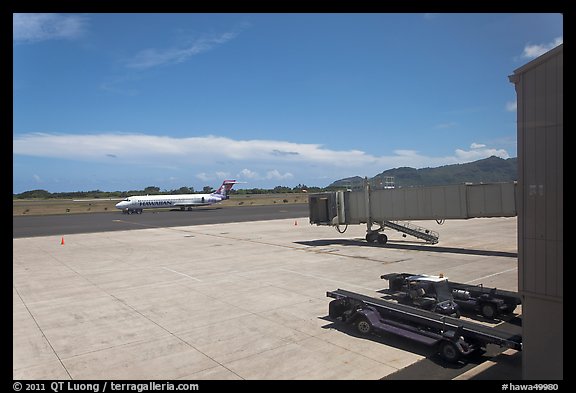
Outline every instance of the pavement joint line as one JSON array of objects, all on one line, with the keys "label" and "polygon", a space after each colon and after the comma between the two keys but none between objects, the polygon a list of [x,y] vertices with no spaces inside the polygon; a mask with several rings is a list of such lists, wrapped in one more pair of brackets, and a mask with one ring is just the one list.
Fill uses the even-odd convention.
[{"label": "pavement joint line", "polygon": [[240,238],[232,236],[224,236],[221,234],[200,233],[190,230],[182,229],[190,227],[163,227],[147,225],[142,224],[143,226],[147,226],[151,228],[164,229],[181,232],[190,233],[212,237],[228,239],[264,245],[277,247],[294,250],[339,256],[355,259],[359,259],[386,264],[396,263],[396,261],[384,261],[372,258],[353,256],[325,250],[303,248],[289,245],[284,245],[253,239]]},{"label": "pavement joint line", "polygon": [[26,303],[22,298],[18,290],[14,285],[13,287],[17,294],[20,300],[26,309],[26,310],[34,322],[36,326],[39,330],[46,342],[50,347],[50,348],[72,381],[73,379],[68,370],[62,361],[62,360],[52,345],[50,341],[37,321],[33,314],[28,307]]},{"label": "pavement joint line", "polygon": [[488,275],[472,280],[466,282],[466,284],[467,284],[484,279],[492,277],[498,275],[510,272],[518,269],[518,267],[514,267],[514,268],[509,269],[499,272]]},{"label": "pavement joint line", "polygon": [[[309,247],[309,244],[305,244],[306,248],[301,246],[302,243],[297,242],[300,237],[300,233],[297,231],[288,233],[287,229],[285,232],[281,227],[278,235],[274,232],[265,232],[267,235],[255,237],[254,235],[258,233],[252,233],[251,228],[244,228],[247,234],[243,235],[240,231],[242,225],[236,226],[236,229],[230,232],[218,231],[217,225],[211,225],[209,229],[208,227],[195,227],[185,226],[171,228],[161,227],[152,228],[146,231],[152,235],[158,234],[162,238],[168,239],[171,246],[171,241],[182,241],[184,245],[188,245],[189,247],[190,242],[186,240],[179,240],[187,237],[199,235],[198,236],[197,242],[202,242],[214,244],[221,246],[225,246],[221,248],[225,250],[224,255],[226,255],[230,247],[237,247],[241,250],[246,250],[246,258],[252,258],[253,254],[255,259],[261,253],[252,253],[252,247],[256,248],[256,244],[262,244],[261,248],[268,253],[276,253],[276,255],[290,255],[295,254],[293,250],[305,251],[309,254],[304,254],[300,253],[300,258],[316,258],[323,263],[311,264],[312,268],[308,269],[308,268],[301,269],[300,266],[304,266],[299,263],[294,265],[286,263],[283,263],[284,258],[280,258],[275,265],[277,273],[270,272],[271,276],[258,274],[258,272],[269,271],[266,268],[267,264],[263,260],[261,264],[259,259],[253,261],[255,262],[250,264],[250,269],[244,270],[238,268],[242,265],[229,264],[231,268],[237,268],[232,271],[227,271],[225,272],[218,269],[204,270],[196,270],[194,266],[188,264],[190,262],[184,262],[173,264],[166,264],[166,262],[156,261],[149,259],[145,260],[144,266],[140,266],[134,257],[137,255],[136,251],[138,247],[127,247],[131,250],[127,251],[123,248],[121,252],[117,253],[115,257],[107,258],[106,263],[103,265],[108,268],[115,262],[121,262],[125,265],[116,265],[120,268],[127,271],[128,274],[135,269],[141,269],[144,276],[149,270],[154,276],[154,272],[160,272],[159,268],[164,270],[171,271],[176,274],[170,274],[168,273],[162,274],[154,278],[145,280],[146,281],[138,280],[134,281],[134,286],[128,284],[116,285],[111,286],[107,276],[103,277],[103,279],[98,276],[94,276],[93,273],[95,272],[94,267],[84,263],[79,264],[77,259],[69,259],[74,255],[67,253],[61,256],[50,249],[48,250],[47,255],[53,262],[48,265],[57,266],[59,265],[64,266],[78,274],[83,278],[83,281],[89,280],[87,281],[94,280],[91,284],[97,287],[103,295],[110,296],[110,294],[116,294],[119,299],[125,299],[125,305],[132,307],[135,311],[139,310],[144,314],[144,318],[147,314],[150,317],[152,322],[157,321],[156,325],[161,326],[165,326],[164,330],[167,332],[163,334],[160,330],[156,330],[156,334],[150,339],[147,338],[148,334],[144,335],[138,335],[134,338],[140,339],[137,341],[133,341],[130,343],[125,343],[119,342],[118,345],[112,345],[115,347],[119,345],[119,349],[115,349],[114,351],[123,350],[123,345],[128,345],[141,342],[144,343],[150,342],[152,344],[158,337],[162,337],[170,343],[170,336],[174,337],[173,339],[177,344],[185,353],[187,352],[186,348],[190,345],[193,349],[195,345],[199,345],[192,339],[190,339],[190,344],[186,345],[180,341],[192,337],[189,329],[193,326],[189,324],[187,325],[173,324],[169,321],[152,313],[149,313],[144,302],[140,302],[140,298],[136,298],[133,301],[131,296],[125,296],[125,293],[131,294],[132,292],[123,291],[145,286],[166,285],[174,285],[175,292],[171,290],[166,292],[168,294],[176,294],[178,290],[178,287],[186,288],[191,291],[191,294],[196,293],[200,293],[210,298],[217,299],[220,303],[230,304],[229,301],[234,301],[234,295],[230,296],[222,297],[222,294],[217,287],[222,283],[226,284],[228,282],[240,281],[239,285],[237,285],[238,289],[242,291],[249,291],[258,290],[259,287],[264,289],[263,293],[270,293],[274,296],[277,296],[277,293],[272,292],[272,288],[278,288],[282,290],[277,292],[283,295],[285,291],[291,291],[293,295],[287,292],[289,301],[287,302],[290,309],[285,312],[281,312],[284,306],[280,307],[282,302],[283,302],[287,299],[283,299],[281,302],[275,303],[271,303],[269,302],[261,305],[259,304],[249,307],[252,311],[238,307],[242,311],[241,316],[247,316],[251,314],[257,316],[256,319],[261,318],[268,319],[272,322],[279,323],[283,320],[287,321],[296,320],[292,323],[289,323],[290,327],[290,330],[284,330],[280,335],[283,342],[275,340],[274,345],[280,349],[277,353],[283,353],[282,350],[285,341],[299,345],[305,346],[306,342],[300,342],[307,337],[314,337],[324,341],[325,342],[329,342],[331,336],[333,336],[333,332],[339,331],[339,329],[334,329],[332,325],[327,323],[329,320],[325,317],[326,313],[323,311],[327,311],[319,304],[322,303],[327,302],[324,293],[316,293],[312,294],[315,285],[313,283],[311,288],[298,285],[291,288],[288,284],[293,281],[298,282],[298,281],[302,282],[303,277],[308,277],[311,282],[317,281],[320,279],[327,280],[323,286],[331,286],[330,282],[342,283],[341,285],[353,285],[348,282],[338,281],[344,279],[350,279],[345,275],[332,276],[331,274],[326,275],[323,262],[325,262],[329,270],[331,270],[329,261],[330,262],[334,261],[343,263],[336,264],[347,269],[347,265],[360,266],[368,266],[366,267],[377,269],[379,264],[387,262],[379,260],[380,256],[379,251],[383,253],[387,252],[386,248],[374,249],[374,252],[369,253],[368,255],[378,257],[375,259],[371,259],[380,263],[372,263],[368,261],[362,262],[368,258],[360,256],[361,260],[356,259],[356,263],[354,259],[351,260],[347,258],[360,258],[356,255],[338,255],[337,252],[343,252],[350,253],[348,248],[342,248],[340,251],[337,246],[329,247]],[[504,261],[503,267],[501,258],[498,258],[496,263],[490,263],[489,268],[481,273],[488,274],[486,277],[495,277],[495,281],[501,280],[505,281],[514,275],[514,271],[518,268],[509,268],[516,265],[513,263],[508,263],[508,261]],[[218,375],[226,369],[232,372],[229,376],[235,375],[240,376],[223,365],[225,364],[234,368],[237,372],[245,377],[241,379],[249,379],[251,374],[244,374],[244,366],[240,367],[236,362],[229,361],[215,352],[213,353],[210,349],[209,353],[217,359],[220,359],[224,364],[214,361],[211,366],[203,366],[209,369],[213,369],[218,372],[213,375]],[[337,340],[338,344],[330,343],[333,347],[335,345],[353,353],[356,353],[362,349],[362,346],[354,345],[354,339],[350,340]],[[100,245],[100,243],[96,245],[88,241],[84,242],[79,237],[79,247],[73,248],[71,251],[82,248],[83,253],[94,253]],[[398,370],[404,368],[398,364],[388,364],[386,356],[382,358],[378,357],[377,358],[365,356],[370,359],[375,360],[379,363],[386,365]],[[262,348],[252,348],[252,350],[260,351],[264,352],[263,358],[268,358],[264,364],[270,364],[270,361],[276,358],[276,352],[265,352],[266,350]],[[55,348],[59,350],[63,360],[67,366],[71,368],[70,372],[74,373],[73,363],[65,356],[59,348],[58,343],[52,338],[54,342]],[[30,310],[37,314],[38,323],[44,324],[42,317],[43,314],[38,313],[33,305],[34,302],[29,302],[25,305],[30,307]],[[130,243],[126,241],[126,237],[121,237],[111,246],[116,247],[117,242],[121,247],[123,242]],[[311,311],[306,314],[306,318],[298,318],[298,310],[304,310]],[[202,321],[202,327],[204,326],[208,327],[213,326],[213,321],[209,320]],[[24,286],[19,286],[21,292],[26,299],[28,299],[28,292],[24,291]],[[59,295],[66,299],[73,299],[74,298],[67,293],[63,293]],[[313,300],[315,304],[314,307],[308,307],[300,305],[313,301]],[[283,271],[287,273],[285,278],[274,278]],[[476,274],[472,274],[468,275],[467,279],[480,276],[477,271]],[[24,367],[21,367],[18,372],[22,372],[31,368],[31,366]],[[361,292],[364,292],[361,288],[365,288],[368,290],[373,291],[373,289],[354,285],[355,287],[359,288]],[[303,295],[310,299],[301,300],[299,296],[294,296],[298,294]],[[367,281],[360,281],[361,284],[365,283],[376,286],[376,284],[366,280]],[[210,236],[215,240],[211,242],[209,237],[203,239],[201,235]],[[318,333],[320,330],[326,332],[326,330],[331,333],[327,335]],[[236,354],[236,356],[251,356],[241,352]],[[400,260],[389,261],[389,263],[394,263],[401,262],[404,260],[400,259]],[[450,267],[454,258],[449,258],[446,263],[450,263]],[[205,228],[208,228],[207,231],[213,234],[200,232]],[[282,317],[278,320],[274,319],[274,315],[278,315]],[[244,236],[244,238],[233,240],[236,236]],[[200,274],[196,277],[186,274],[187,271],[190,274]],[[36,334],[36,341],[43,337]],[[311,329],[316,326],[321,327],[324,329]],[[313,256],[314,252],[319,253],[318,257]],[[200,283],[190,281],[194,279],[202,282]],[[332,352],[339,353],[341,350],[332,350]],[[161,230],[168,229],[173,232],[166,232]],[[482,280],[482,278],[469,281],[469,282],[473,282],[477,280]],[[370,247],[362,247],[369,251],[370,251]],[[122,261],[128,255],[127,262]],[[476,258],[473,262],[478,262],[480,258]],[[499,270],[503,270],[503,272],[495,273],[494,272]],[[84,349],[94,349],[94,347],[87,347]],[[299,260],[298,253],[294,257]],[[90,351],[91,352],[97,352],[102,349]],[[230,277],[225,280],[220,277]],[[36,247],[42,251],[44,249],[40,247]],[[48,334],[52,335],[52,331],[48,331]],[[346,264],[346,260],[347,260],[352,263]],[[136,344],[139,349],[142,345]],[[200,376],[206,376],[203,374],[196,374]],[[177,271],[182,267],[183,271]],[[379,356],[378,351],[374,355]],[[322,252],[328,255],[323,256]],[[513,273],[502,274],[507,272],[511,272]],[[284,238],[283,234],[286,234],[286,238]],[[108,251],[105,256],[109,256]],[[470,263],[465,261],[465,265]],[[23,313],[19,315],[25,316],[25,314]],[[493,359],[498,363],[498,359]],[[278,247],[284,247],[279,250]],[[315,259],[311,259],[311,261],[316,261]],[[163,296],[164,292],[159,294]],[[205,351],[207,349],[201,346]],[[401,257],[399,254],[396,258]],[[351,340],[352,344],[348,345]],[[198,278],[202,276],[202,280]],[[112,282],[112,284],[116,284],[116,282]],[[229,323],[233,326],[233,322]],[[257,359],[257,355],[253,358]],[[374,374],[378,374],[377,370]],[[274,244],[275,241],[279,244]],[[360,254],[363,254],[364,249]],[[111,270],[106,268],[106,271]],[[193,328],[196,328],[195,323]],[[170,268],[176,269],[174,271]],[[219,239],[225,239],[223,240],[217,240]],[[275,247],[269,247],[271,246],[277,246]],[[457,258],[457,255],[453,256]],[[287,258],[285,261],[289,261]],[[500,269],[497,269],[499,265]],[[345,273],[348,270],[344,270]],[[502,276],[498,276],[499,273]],[[298,277],[302,277],[299,280]],[[152,284],[151,281],[155,281]],[[234,291],[229,293],[235,293]],[[247,304],[243,306],[247,307]],[[269,326],[275,326],[274,324]],[[154,329],[150,330],[154,332]],[[477,377],[472,378],[476,379]],[[30,326],[29,321],[28,324]],[[220,367],[216,366],[220,365]],[[278,310],[280,311],[273,311]]]},{"label": "pavement joint line", "polygon": [[291,270],[283,268],[279,268],[278,270],[280,270],[296,274],[307,277],[316,279],[320,279],[333,282],[340,284],[351,285],[360,288],[372,291],[374,291],[374,289],[345,282],[337,280],[335,280],[323,277],[309,274],[306,274]]},{"label": "pavement joint line", "polygon": [[199,279],[189,275],[170,269],[166,267],[161,267],[162,269],[178,274],[189,278],[199,282],[201,282],[203,281]]},{"label": "pavement joint line", "polygon": [[[348,255],[346,254],[336,252],[332,252],[332,249],[328,250],[322,250],[306,248],[296,247],[298,246],[283,245],[274,243],[252,239],[239,238],[230,236],[223,236],[220,234],[215,234],[199,233],[202,235],[220,238],[229,239],[264,245],[277,247],[305,252],[310,252],[318,254],[322,254],[338,256],[354,259],[367,260],[367,261],[376,262],[383,264],[390,264],[398,262],[396,261],[383,261],[378,259],[361,256]],[[340,248],[335,250],[340,251]]]},{"label": "pavement joint line", "polygon": [[197,351],[208,358],[226,369],[239,377],[239,378],[244,379],[239,375],[232,370],[227,367],[223,364],[199,349],[179,336],[178,334],[173,332],[159,323],[150,318],[141,312],[133,306],[121,299],[110,293],[109,292],[109,296],[123,304],[150,322],[166,332],[170,335],[191,348]]},{"label": "pavement joint line", "polygon": [[[108,296],[127,307],[139,315],[166,332],[186,345],[197,351],[242,379],[243,378],[220,362],[217,361],[185,340],[180,337],[175,333],[171,331],[142,313],[132,305],[117,297],[117,296],[88,279],[80,273],[56,258],[52,256],[55,261],[63,265],[81,277],[92,285],[101,290]],[[21,297],[17,289],[14,287],[24,305],[34,320],[41,332],[65,370],[72,380],[74,379],[70,374],[55,350],[34,318],[23,299]]]}]

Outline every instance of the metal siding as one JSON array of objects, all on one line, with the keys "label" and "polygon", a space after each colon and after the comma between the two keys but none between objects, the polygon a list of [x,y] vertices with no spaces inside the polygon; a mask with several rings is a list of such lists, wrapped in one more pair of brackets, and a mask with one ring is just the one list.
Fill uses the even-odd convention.
[{"label": "metal siding", "polygon": [[446,195],[446,208],[447,212],[446,217],[439,217],[437,218],[460,217],[468,217],[466,195],[467,186],[461,185],[452,189]]},{"label": "metal siding", "polygon": [[518,103],[517,107],[518,147],[518,185],[521,192],[517,201],[518,220],[519,276],[519,289],[526,293],[558,298],[562,298],[563,256],[562,244],[563,240],[563,59],[562,50],[558,50],[556,56],[551,56],[522,68],[522,72],[514,76]]},{"label": "metal siding", "polygon": [[489,184],[491,185],[473,186],[468,186],[468,215],[471,217],[496,217],[506,215],[506,213],[503,209],[504,203],[503,199],[504,197],[502,188],[500,184]]},{"label": "metal siding", "polygon": [[371,218],[376,219],[379,217],[390,217],[390,213],[392,213],[394,208],[393,196],[391,194],[383,192],[382,190],[372,191],[370,195],[370,200]]},{"label": "metal siding", "polygon": [[357,223],[366,222],[367,219],[366,214],[366,206],[364,198],[364,192],[350,192],[350,205],[351,209],[348,219],[351,224]]},{"label": "metal siding", "polygon": [[531,293],[535,293],[536,283],[535,284],[536,270],[536,242],[532,239],[525,239],[523,251],[524,253],[524,257],[522,263],[523,269],[523,275],[522,279],[523,287],[523,291]]},{"label": "metal siding", "polygon": [[[458,219],[464,219],[476,217],[499,217],[516,215],[516,186],[512,183],[495,183],[497,184],[463,185],[421,187],[378,190],[372,191],[370,195],[370,215],[373,221],[378,222],[390,220],[401,220]],[[365,212],[365,194],[363,190],[350,193],[347,222],[352,223],[366,222],[367,218]]]},{"label": "metal siding", "polygon": [[554,295],[560,298],[563,298],[563,52],[560,52],[556,59],[556,66],[555,71],[556,77],[555,82],[557,102],[556,103],[556,120],[554,152],[554,156],[556,160],[556,168],[555,172],[556,176],[555,194],[556,216],[556,237],[554,245],[556,254],[554,259],[549,261],[555,265],[555,271],[556,275],[553,279],[554,283]]},{"label": "metal siding", "polygon": [[556,69],[557,77],[557,93],[559,100],[557,107],[557,119],[560,125],[563,126],[563,51],[557,57],[557,65]]},{"label": "metal siding", "polygon": [[534,90],[531,97],[534,103],[534,127],[541,127],[546,125],[546,106],[548,99],[546,95],[546,64],[541,64],[532,70],[534,77]]},{"label": "metal siding", "polygon": [[[524,210],[523,231],[525,239],[535,239],[535,213],[536,205],[535,196],[537,192],[537,187],[534,181],[535,177],[534,161],[530,159],[530,162],[525,162],[525,170],[524,174],[525,178],[524,198]],[[533,132],[533,130],[526,130],[525,135],[528,137],[525,139],[530,139]]]},{"label": "metal siding", "polygon": [[522,356],[522,362],[523,378],[536,381],[545,380],[563,379],[563,325],[563,302],[545,300],[537,297],[525,296],[522,300],[523,319],[522,328],[523,343]]},{"label": "metal siding", "polygon": [[546,280],[545,284],[546,290],[546,295],[551,296],[558,296],[557,287],[558,267],[556,263],[558,259],[557,250],[556,245],[554,241],[546,241],[546,257],[545,272],[544,272]]},{"label": "metal siding", "polygon": [[[563,52],[560,52],[557,58],[557,66],[556,70],[557,76],[556,80],[558,101],[557,104],[557,135],[556,152],[555,156],[558,163],[556,174],[558,181],[556,192],[557,192],[557,218],[558,238],[559,242],[558,246],[561,250],[563,246],[562,241],[563,243]],[[559,263],[563,263],[563,259],[559,259]]]},{"label": "metal siding", "polygon": [[[410,193],[406,192],[405,195],[405,201],[407,206],[415,206],[415,209],[420,212],[422,211],[422,206],[423,206],[419,201],[419,194],[415,192]],[[407,211],[407,216],[410,220],[415,218],[415,216],[410,214],[413,212]]]},{"label": "metal siding", "polygon": [[[545,146],[546,136],[546,127],[539,125],[534,132],[535,133],[536,153],[534,158],[535,168],[535,176],[534,183],[536,187],[536,194],[533,195],[535,203],[534,217],[535,223],[535,239],[545,239],[546,219],[546,213],[547,181],[545,176],[547,163],[546,144]],[[543,121],[537,123],[542,125]]]},{"label": "metal siding", "polygon": [[557,276],[555,277],[556,281],[556,294],[561,300],[563,297],[563,265],[564,267],[563,260],[563,243],[560,242],[555,250],[557,251],[556,268]]},{"label": "metal siding", "polygon": [[430,195],[432,210],[431,214],[435,217],[441,217],[446,216],[445,208],[444,203],[445,205],[445,191],[443,187],[437,188],[430,188]]},{"label": "metal siding", "polygon": [[401,215],[406,215],[407,206],[406,203],[406,194],[404,189],[397,189],[399,190],[391,189],[383,190],[383,192],[387,198],[390,202],[390,208],[396,217],[397,216]]},{"label": "metal siding", "polygon": [[557,83],[557,77],[558,79],[557,71],[558,59],[553,57],[549,62],[545,64],[546,73],[545,78],[546,98],[545,113],[546,125],[556,125],[558,120],[557,115],[558,100],[557,91],[558,88]]},{"label": "metal siding", "polygon": [[419,203],[419,208],[423,213],[423,215],[428,216],[433,216],[432,196],[431,190],[424,188],[419,188],[417,192]]},{"label": "metal siding", "polygon": [[557,127],[548,127],[545,136],[546,137],[547,161],[545,169],[546,173],[546,190],[545,213],[545,235],[546,239],[554,240],[558,240],[557,222],[558,218],[557,215],[556,204],[558,203],[557,198],[558,181],[557,177],[558,165],[557,157],[556,153],[557,149]]},{"label": "metal siding", "polygon": [[535,267],[534,275],[535,273],[534,281],[535,283],[534,292],[538,294],[545,295],[547,294],[546,282],[546,278],[547,254],[547,244],[546,240],[542,239],[537,239],[534,241],[535,245],[535,254],[534,269]]},{"label": "metal siding", "polygon": [[501,184],[502,199],[502,203],[501,210],[508,216],[517,216],[517,185],[513,183],[509,184]]},{"label": "metal siding", "polygon": [[517,80],[514,87],[516,92],[517,102],[517,142],[518,168],[516,208],[518,215],[517,222],[518,264],[518,290],[521,294],[525,289],[524,281],[525,273],[524,264],[519,262],[524,261],[525,257],[524,249],[525,245],[524,236],[525,238],[525,188],[526,190],[524,176],[525,166],[524,161],[526,156],[525,151],[524,112],[524,104],[525,106],[523,75],[513,75]]},{"label": "metal siding", "polygon": [[563,171],[563,126],[560,126],[557,147],[557,158],[559,165],[558,164],[557,175],[558,182],[557,187],[556,203],[557,215],[556,213],[557,220],[557,224],[558,232],[557,239],[560,243],[559,247],[562,247],[563,237],[563,227],[564,229],[563,220],[564,215],[563,208],[563,178],[564,180]]},{"label": "metal siding", "polygon": [[[370,216],[373,218],[383,216],[387,213],[384,211],[391,202],[386,200],[386,196],[381,194],[379,191],[370,191]],[[362,190],[361,194],[364,195],[364,193]]]},{"label": "metal siding", "polygon": [[[525,262],[525,258],[526,258],[524,250],[525,250],[525,243],[524,238],[520,230],[517,231],[518,245],[517,255],[518,261],[518,292],[522,294],[526,291],[525,280],[526,273],[524,268]],[[520,229],[519,223],[521,215],[519,210],[518,219],[518,229]]]}]

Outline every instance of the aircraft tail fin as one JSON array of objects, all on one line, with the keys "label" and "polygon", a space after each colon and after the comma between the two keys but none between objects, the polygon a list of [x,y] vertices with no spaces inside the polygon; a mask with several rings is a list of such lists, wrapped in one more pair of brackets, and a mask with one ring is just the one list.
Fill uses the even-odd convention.
[{"label": "aircraft tail fin", "polygon": [[232,189],[233,185],[239,183],[235,180],[224,180],[222,184],[213,194],[222,196],[225,199],[229,199],[228,192]]}]

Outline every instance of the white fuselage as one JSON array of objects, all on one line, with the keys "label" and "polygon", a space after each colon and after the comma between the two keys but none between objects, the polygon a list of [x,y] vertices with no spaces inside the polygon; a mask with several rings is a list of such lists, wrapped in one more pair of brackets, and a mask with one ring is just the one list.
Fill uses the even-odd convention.
[{"label": "white fuselage", "polygon": [[212,194],[184,194],[180,195],[165,195],[143,196],[135,196],[129,197],[115,205],[116,208],[123,210],[141,211],[142,209],[153,208],[179,208],[183,209],[187,207],[202,206],[207,206],[221,201],[226,198],[222,195]]}]

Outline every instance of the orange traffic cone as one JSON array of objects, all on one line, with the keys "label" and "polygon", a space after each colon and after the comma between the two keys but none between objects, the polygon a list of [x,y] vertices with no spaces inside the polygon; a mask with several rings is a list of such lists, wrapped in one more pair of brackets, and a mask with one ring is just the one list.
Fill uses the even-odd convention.
[{"label": "orange traffic cone", "polygon": [[64,237],[62,237],[61,240],[61,245],[64,245],[65,244],[64,239]]}]

